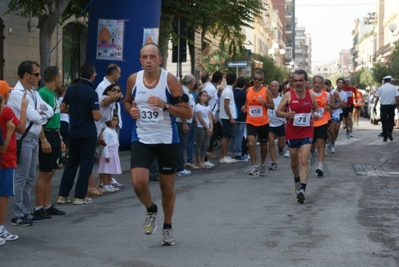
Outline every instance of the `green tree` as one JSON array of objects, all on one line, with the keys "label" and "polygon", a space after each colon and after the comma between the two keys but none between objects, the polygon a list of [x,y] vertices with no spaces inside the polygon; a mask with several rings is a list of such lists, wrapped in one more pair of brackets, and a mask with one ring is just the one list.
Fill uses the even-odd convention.
[{"label": "green tree", "polygon": [[9,4],[7,13],[15,13],[19,16],[24,17],[38,17],[38,24],[37,28],[40,30],[39,39],[40,63],[42,71],[50,65],[50,52],[51,38],[55,28],[58,23],[61,23],[70,17],[79,14],[89,2],[89,0],[11,0]]},{"label": "green tree", "polygon": [[391,70],[387,64],[379,62],[373,66],[372,73],[373,80],[376,84],[380,85],[382,82],[382,78],[387,75],[390,75]]},{"label": "green tree", "polygon": [[189,50],[191,61],[191,70],[194,71],[195,56],[195,31],[198,29],[201,33],[201,44],[204,45],[205,35],[210,34],[220,37],[220,47],[222,51],[228,51],[228,54],[236,54],[243,51],[245,38],[241,32],[241,28],[245,26],[251,27],[252,23],[256,17],[261,15],[265,7],[262,0],[216,0],[212,1],[194,0],[162,0],[162,10],[160,32],[160,44],[166,56],[167,54],[167,44],[170,38],[175,45],[177,42],[177,36],[172,30],[172,23],[173,19],[177,19],[184,20],[187,24],[187,37]]},{"label": "green tree", "polygon": [[264,72],[264,84],[269,84],[270,82],[275,80],[281,83],[286,79],[289,77],[289,72],[288,74],[287,70],[282,67],[276,66],[275,63],[270,57],[257,54],[253,54],[252,58],[263,63],[263,66],[261,70]]}]

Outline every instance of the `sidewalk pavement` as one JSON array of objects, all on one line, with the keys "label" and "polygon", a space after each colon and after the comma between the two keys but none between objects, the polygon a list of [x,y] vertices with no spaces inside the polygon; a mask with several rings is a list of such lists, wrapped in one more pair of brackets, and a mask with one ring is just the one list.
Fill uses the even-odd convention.
[{"label": "sidewalk pavement", "polygon": [[[171,248],[160,246],[163,217],[159,187],[157,182],[150,182],[150,188],[154,201],[160,209],[157,217],[158,231],[149,237],[143,234],[142,225],[146,211],[133,192],[129,167],[129,151],[120,152],[123,174],[114,177],[126,187],[118,192],[93,198],[94,204],[76,205],[67,204],[56,206],[67,212],[65,216],[57,216],[31,227],[21,227],[11,226],[9,213],[6,219],[6,227],[11,233],[20,235],[19,240],[10,242],[0,248],[2,266],[152,266],[308,266],[312,267],[369,266],[399,266],[399,185],[399,131],[393,132],[394,141],[385,143],[377,135],[382,129],[363,119],[358,126],[354,127],[353,138],[347,139],[342,128],[336,144],[337,153],[326,155],[324,167],[325,175],[318,179],[312,166],[304,204],[297,204],[293,188],[294,183],[290,167],[290,159],[278,156],[279,171],[268,171],[266,177],[248,176],[250,162],[240,162],[229,165],[219,165],[219,160],[212,160],[217,166],[209,170],[194,170],[191,177],[175,177],[176,203],[173,224],[177,244]],[[52,200],[55,204],[62,170],[58,170],[53,180]],[[271,164],[269,155],[266,164]],[[35,201],[33,193],[32,209]]]}]

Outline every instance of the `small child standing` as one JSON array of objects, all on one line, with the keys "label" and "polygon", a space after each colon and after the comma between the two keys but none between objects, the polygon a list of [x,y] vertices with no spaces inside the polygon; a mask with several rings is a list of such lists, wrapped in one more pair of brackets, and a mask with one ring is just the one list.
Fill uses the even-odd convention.
[{"label": "small child standing", "polygon": [[118,150],[119,148],[119,144],[118,135],[115,129],[119,122],[118,115],[114,114],[111,121],[106,122],[107,127],[103,130],[103,138],[106,144],[100,156],[98,172],[103,178],[103,189],[107,192],[114,192],[120,190],[111,186],[112,174],[121,174],[121,168]]},{"label": "small child standing", "polygon": [[210,138],[211,138],[213,129],[212,128],[213,124],[212,117],[212,113],[209,108],[207,103],[208,95],[206,91],[202,91],[198,93],[196,103],[195,110],[196,134],[196,138],[195,155],[197,163],[200,168],[209,168],[204,163],[206,152],[209,146]]}]

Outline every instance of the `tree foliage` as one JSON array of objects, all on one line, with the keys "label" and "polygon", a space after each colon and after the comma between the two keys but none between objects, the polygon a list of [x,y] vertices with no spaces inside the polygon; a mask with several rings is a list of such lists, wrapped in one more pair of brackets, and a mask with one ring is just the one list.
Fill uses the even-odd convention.
[{"label": "tree foliage", "polygon": [[40,42],[40,63],[42,72],[43,70],[50,65],[50,53],[51,47],[50,47],[52,35],[57,24],[62,22],[74,15],[81,14],[84,6],[88,4],[90,0],[11,0],[9,4],[7,13],[14,13],[22,17],[34,17],[38,18],[38,24],[37,28],[40,30],[40,34],[39,38]]},{"label": "tree foliage", "polygon": [[[164,50],[169,39],[175,44],[177,43],[177,36],[172,30],[171,22],[174,18],[184,20],[187,24],[188,35],[187,36],[191,60],[194,65],[194,47],[195,41],[194,34],[197,29],[201,32],[201,44],[204,45],[205,36],[209,34],[220,37],[220,49],[230,54],[236,54],[244,51],[245,36],[241,32],[242,27],[251,27],[252,23],[256,17],[261,15],[265,7],[262,0],[216,0],[212,1],[194,0],[162,0],[162,9],[160,33],[161,46]],[[194,69],[192,64],[192,66],[192,72]]]}]

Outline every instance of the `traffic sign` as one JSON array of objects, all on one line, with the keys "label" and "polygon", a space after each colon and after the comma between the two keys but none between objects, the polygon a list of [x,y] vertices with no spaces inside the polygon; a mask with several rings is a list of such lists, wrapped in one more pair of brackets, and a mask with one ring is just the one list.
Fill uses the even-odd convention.
[{"label": "traffic sign", "polygon": [[248,62],[246,61],[239,61],[235,62],[227,62],[227,67],[232,68],[243,68],[248,66]]}]

